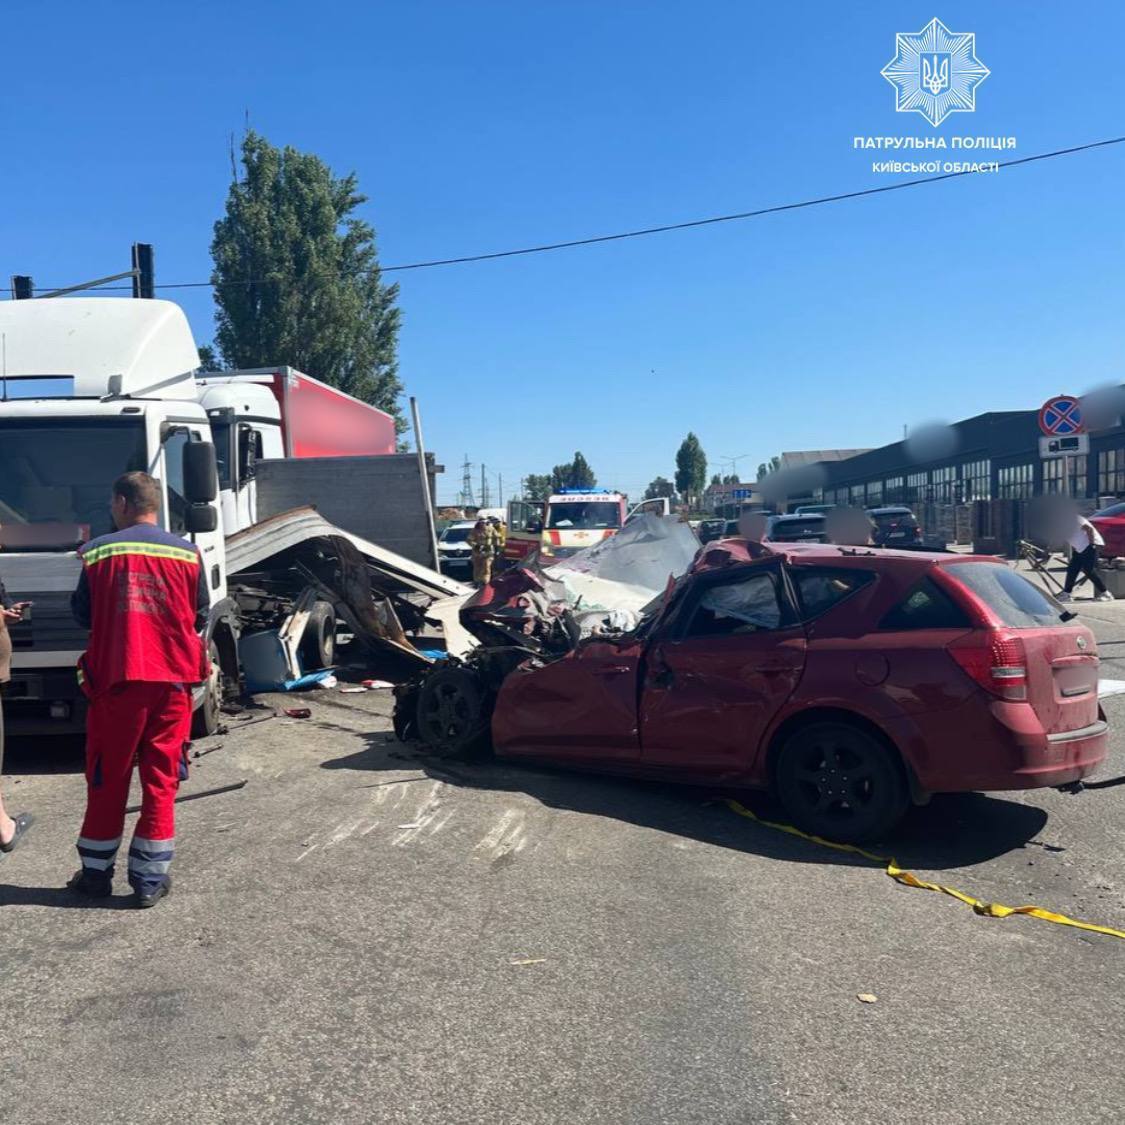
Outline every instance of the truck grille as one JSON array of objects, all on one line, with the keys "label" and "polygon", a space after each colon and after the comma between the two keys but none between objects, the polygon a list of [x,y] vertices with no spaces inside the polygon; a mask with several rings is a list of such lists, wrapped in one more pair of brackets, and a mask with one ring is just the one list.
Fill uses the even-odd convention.
[{"label": "truck grille", "polygon": [[70,593],[38,593],[21,591],[17,600],[28,600],[33,602],[30,612],[30,619],[12,624],[9,629],[14,652],[28,651],[47,652],[53,651],[70,652],[85,649],[87,642],[88,632],[76,623],[70,610]]}]

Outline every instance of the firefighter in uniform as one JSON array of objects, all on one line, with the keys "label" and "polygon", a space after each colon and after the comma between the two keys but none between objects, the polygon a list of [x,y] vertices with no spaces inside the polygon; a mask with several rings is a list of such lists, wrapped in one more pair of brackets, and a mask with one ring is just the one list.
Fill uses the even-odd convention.
[{"label": "firefighter in uniform", "polygon": [[156,526],[161,500],[160,484],[145,472],[129,472],[113,483],[112,514],[117,531],[90,541],[79,552],[83,570],[71,603],[77,621],[91,630],[87,649],[79,661],[78,677],[89,703],[86,749],[87,808],[77,844],[82,866],[67,886],[92,898],[110,895],[134,763],[139,767],[143,805],[128,854],[128,876],[137,907],[151,907],[171,891],[169,870],[174,848],[174,801],[180,780],[186,777],[192,706],[191,686],[208,678],[207,651],[199,631],[206,625],[209,596],[200,553],[194,545]]},{"label": "firefighter in uniform", "polygon": [[478,586],[487,585],[491,579],[492,560],[495,555],[497,538],[494,530],[486,519],[479,518],[468,536],[471,552],[474,584]]}]

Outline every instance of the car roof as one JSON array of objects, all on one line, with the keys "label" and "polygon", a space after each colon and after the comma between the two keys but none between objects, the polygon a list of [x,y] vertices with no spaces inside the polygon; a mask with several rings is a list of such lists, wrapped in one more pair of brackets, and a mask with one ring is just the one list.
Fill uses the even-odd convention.
[{"label": "car roof", "polygon": [[788,520],[791,521],[797,520],[806,521],[811,519],[816,520],[825,520],[824,514],[820,512],[806,512],[804,513],[789,513],[778,515],[772,517],[775,521],[779,522]]},{"label": "car roof", "polygon": [[904,505],[892,505],[887,506],[868,508],[867,512],[872,515],[904,513],[914,515],[913,511],[908,507]]},{"label": "car roof", "polygon": [[851,546],[827,543],[789,543],[773,541],[762,543],[736,538],[709,543],[702,548],[692,565],[691,573],[699,573],[756,562],[764,558],[780,558],[791,564],[829,566],[836,565],[861,566],[877,569],[891,568],[923,571],[934,565],[945,565],[972,561],[1003,565],[1004,561],[995,556],[890,549],[870,546]]}]

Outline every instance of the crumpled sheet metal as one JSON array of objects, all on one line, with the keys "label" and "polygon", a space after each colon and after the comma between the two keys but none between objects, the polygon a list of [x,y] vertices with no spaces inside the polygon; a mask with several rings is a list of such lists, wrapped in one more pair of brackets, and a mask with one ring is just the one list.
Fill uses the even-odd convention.
[{"label": "crumpled sheet metal", "polygon": [[544,573],[565,584],[572,603],[581,599],[581,609],[617,610],[639,615],[642,609],[667,588],[669,578],[678,578],[688,571],[700,545],[690,526],[675,516],[662,517],[646,514],[631,521],[616,535],[575,555],[551,564]]}]

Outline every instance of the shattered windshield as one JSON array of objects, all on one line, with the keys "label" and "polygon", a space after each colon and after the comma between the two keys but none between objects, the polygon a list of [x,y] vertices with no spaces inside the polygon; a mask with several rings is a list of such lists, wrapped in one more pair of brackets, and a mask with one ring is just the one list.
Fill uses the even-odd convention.
[{"label": "shattered windshield", "polygon": [[9,420],[0,425],[0,524],[7,549],[70,550],[80,541],[112,531],[109,498],[113,480],[126,471],[145,469],[145,432],[142,420],[70,420],[55,418],[48,420]]},{"label": "shattered windshield", "polygon": [[548,513],[548,529],[618,529],[621,525],[620,503],[607,501],[558,502],[550,505]]}]

